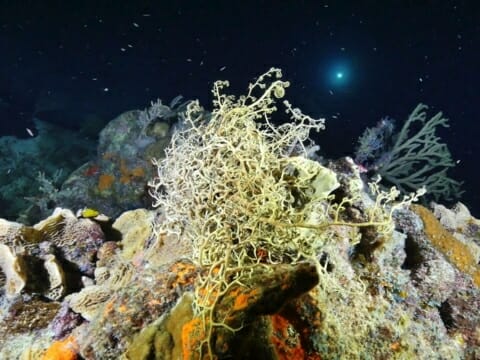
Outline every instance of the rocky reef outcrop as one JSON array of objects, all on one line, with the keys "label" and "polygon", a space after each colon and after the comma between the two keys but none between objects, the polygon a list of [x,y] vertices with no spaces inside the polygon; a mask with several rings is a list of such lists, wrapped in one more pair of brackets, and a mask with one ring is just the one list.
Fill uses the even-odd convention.
[{"label": "rocky reef outcrop", "polygon": [[[357,346],[364,330],[372,335],[359,351],[367,351],[379,358],[395,358],[404,354],[416,354],[417,358],[440,358],[475,359],[479,353],[479,318],[480,292],[474,278],[432,241],[425,215],[416,208],[399,212],[395,216],[396,230],[392,238],[377,245],[375,235],[365,232],[361,241],[353,245],[348,241],[326,248],[318,257],[321,268],[311,263],[267,265],[254,271],[245,283],[233,285],[216,300],[215,311],[207,318],[198,317],[193,310],[193,298],[199,277],[207,270],[191,262],[191,246],[178,236],[157,234],[152,224],[163,220],[161,213],[143,209],[125,212],[113,222],[78,217],[71,211],[58,209],[48,218],[31,227],[3,220],[0,224],[1,270],[1,330],[0,357],[7,359],[199,359],[199,347],[207,355],[209,350],[219,358],[247,359],[259,354],[266,359],[327,359],[332,352],[341,353],[343,345]],[[478,251],[478,232],[474,231],[478,221],[464,211],[461,220],[451,220],[457,212],[436,206],[434,212],[445,225],[439,225],[473,253]],[[349,171],[342,159],[331,168]],[[352,217],[362,216],[362,206],[351,209]],[[337,233],[352,237],[347,229],[338,228]],[[205,326],[206,321],[217,325],[213,327]],[[341,332],[343,324],[349,332]],[[464,209],[461,204],[454,209]]]}]

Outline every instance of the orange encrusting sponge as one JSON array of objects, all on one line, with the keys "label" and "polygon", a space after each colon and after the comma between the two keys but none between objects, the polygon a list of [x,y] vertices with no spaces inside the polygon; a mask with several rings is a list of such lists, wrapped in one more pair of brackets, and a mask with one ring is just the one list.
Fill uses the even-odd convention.
[{"label": "orange encrusting sponge", "polygon": [[78,344],[73,336],[66,337],[67,338],[53,342],[42,357],[42,360],[76,360],[78,357]]},{"label": "orange encrusting sponge", "polygon": [[461,271],[471,276],[474,284],[478,287],[480,287],[480,268],[477,264],[468,246],[454,237],[449,231],[444,228],[431,211],[424,207],[419,205],[412,205],[412,208],[415,213],[420,216],[424,224],[424,230],[433,246],[434,246],[446,256],[450,262],[454,265]]}]

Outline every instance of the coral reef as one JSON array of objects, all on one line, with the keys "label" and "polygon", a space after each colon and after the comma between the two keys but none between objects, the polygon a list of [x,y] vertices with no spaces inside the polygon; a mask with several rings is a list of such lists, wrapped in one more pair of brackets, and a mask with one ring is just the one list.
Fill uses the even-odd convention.
[{"label": "coral reef", "polygon": [[348,157],[321,165],[310,157],[309,131],[322,129],[323,121],[310,118],[286,102],[286,110],[291,120],[276,127],[270,120],[277,107],[276,101],[286,95],[288,83],[282,80],[280,70],[272,69],[250,85],[247,95],[238,98],[225,94],[226,82],[215,83],[213,112],[208,117],[196,101],[188,105],[182,129],[177,129],[163,159],[156,161],[158,175],[151,180],[151,191],[158,208],[123,211],[122,206],[106,205],[115,215],[113,222],[99,214],[99,203],[150,176],[136,169],[136,164],[116,155],[150,147],[147,137],[113,133],[121,124],[128,133],[129,121],[143,121],[138,127],[161,139],[171,130],[163,121],[149,121],[160,113],[176,119],[177,113],[167,111],[162,104],[142,115],[133,113],[106,128],[105,138],[119,137],[123,140],[101,145],[104,152],[117,154],[83,169],[97,195],[104,191],[92,208],[84,208],[90,193],[71,206],[78,212],[58,208],[48,218],[31,226],[0,219],[0,359],[173,359],[460,359],[480,358],[480,292],[477,279],[479,252],[479,224],[460,203],[452,211],[436,204],[433,211],[413,204],[422,192],[397,199],[399,190],[382,191],[378,183],[364,184],[358,166]]},{"label": "coral reef", "polygon": [[[48,328],[55,320],[61,308],[61,302],[67,294],[77,292],[93,277],[97,259],[97,254],[105,239],[101,225],[90,219],[77,218],[70,210],[56,209],[50,217],[30,227],[25,225],[0,219],[0,276],[1,317],[0,328],[2,333],[14,336]],[[9,341],[6,335],[0,338],[0,348]],[[78,317],[75,325],[82,323]]]},{"label": "coral reef", "polygon": [[[112,217],[117,217],[124,211],[134,208],[148,207],[149,203],[146,184],[153,174],[151,163],[151,157],[161,157],[164,149],[168,145],[173,130],[178,124],[187,102],[181,102],[181,97],[177,97],[167,107],[159,100],[143,111],[135,110],[125,112],[109,122],[100,133],[97,146],[93,141],[79,141],[68,132],[63,133],[54,126],[38,122],[39,136],[25,140],[16,140],[10,137],[2,138],[0,142],[0,153],[4,153],[4,158],[0,165],[3,169],[4,183],[0,182],[5,203],[3,216],[27,224],[32,224],[49,215],[57,207],[76,209],[84,207],[92,207]],[[18,202],[16,198],[19,193],[27,197],[28,203]],[[59,147],[58,139],[63,139],[62,144],[64,151],[57,151]],[[75,154],[75,156],[65,156],[65,154]]]},{"label": "coral reef", "polygon": [[[0,216],[11,220],[27,220],[22,214],[30,213],[34,222],[49,215],[56,206],[52,204],[56,199],[56,194],[51,187],[59,187],[71,172],[88,160],[91,156],[95,147],[95,141],[83,137],[79,137],[76,133],[42,121],[35,119],[36,136],[25,139],[19,139],[12,136],[6,136],[0,137],[0,199],[1,203]],[[65,154],[75,154],[75,156],[65,156]]]}]

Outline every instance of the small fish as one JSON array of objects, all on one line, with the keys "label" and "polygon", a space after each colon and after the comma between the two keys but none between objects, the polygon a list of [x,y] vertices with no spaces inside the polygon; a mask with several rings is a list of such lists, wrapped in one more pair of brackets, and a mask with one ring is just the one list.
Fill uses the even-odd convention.
[{"label": "small fish", "polygon": [[94,209],[88,208],[84,208],[81,213],[81,217],[86,218],[93,218],[101,214],[100,213],[100,212]]},{"label": "small fish", "polygon": [[34,137],[34,134],[32,130],[28,128],[26,128],[27,133],[32,137]]},{"label": "small fish", "polygon": [[224,71],[226,68],[226,66],[224,66],[220,68],[219,71]]}]

